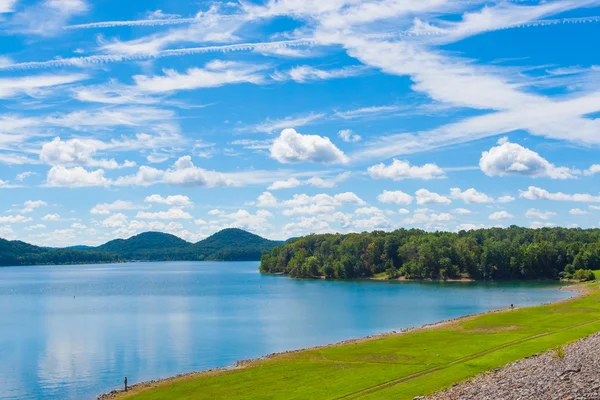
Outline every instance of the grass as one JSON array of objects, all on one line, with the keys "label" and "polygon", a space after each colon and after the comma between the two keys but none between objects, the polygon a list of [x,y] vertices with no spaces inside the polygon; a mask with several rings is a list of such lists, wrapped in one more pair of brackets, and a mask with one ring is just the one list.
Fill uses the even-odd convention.
[{"label": "grass", "polygon": [[600,330],[600,289],[598,283],[582,285],[587,289],[587,295],[550,305],[493,313],[467,318],[429,329],[417,330],[409,333],[290,353],[248,363],[244,368],[217,372],[213,371],[165,381],[161,383],[137,387],[122,397],[139,400],[170,399],[358,399],[412,399],[416,396],[427,395],[477,374],[543,351],[551,350]]},{"label": "grass", "polygon": [[599,280],[600,278],[600,270],[594,270],[591,272],[593,272],[596,278],[596,280]]}]

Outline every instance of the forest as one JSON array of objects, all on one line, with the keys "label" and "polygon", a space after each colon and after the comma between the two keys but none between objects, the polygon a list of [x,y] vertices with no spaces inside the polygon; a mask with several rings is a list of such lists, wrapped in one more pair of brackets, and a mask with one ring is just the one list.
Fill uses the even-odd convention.
[{"label": "forest", "polygon": [[600,269],[600,229],[589,230],[558,228],[531,229],[512,226],[508,228],[496,228],[453,232],[428,232],[416,229],[401,229],[391,232],[376,231],[371,233],[333,234],[315,234],[295,239],[262,254],[260,269],[261,273],[281,273],[300,278],[353,279],[375,277],[442,280],[466,278],[480,280],[563,279],[586,280],[595,279],[591,270]]}]

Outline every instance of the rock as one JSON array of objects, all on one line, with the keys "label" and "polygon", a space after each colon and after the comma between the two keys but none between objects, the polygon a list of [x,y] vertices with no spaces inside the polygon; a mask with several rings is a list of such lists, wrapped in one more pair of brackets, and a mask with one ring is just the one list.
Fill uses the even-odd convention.
[{"label": "rock", "polygon": [[600,332],[565,347],[562,352],[552,351],[531,357],[509,364],[502,368],[484,373],[468,381],[457,384],[446,390],[427,397],[418,397],[419,399],[436,400],[474,400],[491,399],[514,400],[534,399],[539,400],[570,399],[574,400],[587,399],[600,399]]}]

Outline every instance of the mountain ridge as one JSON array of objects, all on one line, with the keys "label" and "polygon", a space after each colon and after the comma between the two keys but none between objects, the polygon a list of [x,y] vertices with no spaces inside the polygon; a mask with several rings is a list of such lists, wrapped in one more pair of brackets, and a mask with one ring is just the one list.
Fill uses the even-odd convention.
[{"label": "mountain ridge", "polygon": [[259,261],[263,252],[271,250],[284,242],[270,240],[238,228],[226,228],[196,243],[192,243],[171,234],[159,232],[144,232],[126,239],[115,239],[96,247],[84,246],[72,246],[65,248],[49,248],[36,246],[20,241],[10,241],[0,238],[0,266],[19,265],[62,264],[79,264],[136,261]]}]

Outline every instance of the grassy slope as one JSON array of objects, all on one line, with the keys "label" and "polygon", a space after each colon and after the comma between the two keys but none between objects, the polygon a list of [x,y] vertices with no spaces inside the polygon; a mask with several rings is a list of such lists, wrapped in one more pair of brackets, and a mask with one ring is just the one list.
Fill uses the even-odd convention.
[{"label": "grassy slope", "polygon": [[428,394],[479,373],[586,336],[600,330],[600,291],[598,284],[588,285],[590,295],[551,305],[489,314],[465,319],[435,328],[349,344],[295,352],[253,362],[246,368],[219,372],[210,372],[168,381],[155,388],[142,387],[128,393],[126,397],[136,399],[294,399],[352,399],[357,398],[380,399],[412,399],[416,396]]}]

